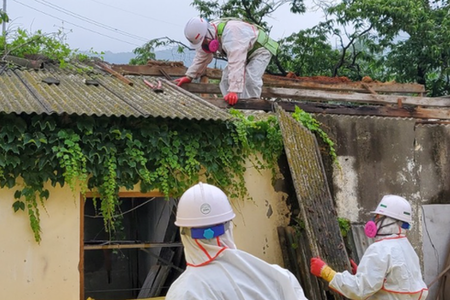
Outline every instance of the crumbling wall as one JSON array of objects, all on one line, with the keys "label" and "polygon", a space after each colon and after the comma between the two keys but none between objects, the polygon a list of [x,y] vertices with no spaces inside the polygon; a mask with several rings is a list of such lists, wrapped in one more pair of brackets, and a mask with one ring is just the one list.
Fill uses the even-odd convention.
[{"label": "crumbling wall", "polygon": [[336,203],[338,215],[348,219],[355,224],[362,224],[370,218],[370,214],[384,194],[397,194],[403,196],[412,203],[413,211],[413,226],[408,236],[419,256],[423,262],[422,239],[425,233],[422,232],[422,212],[421,205],[426,204],[450,204],[450,198],[450,126],[441,124],[425,124],[420,120],[400,118],[374,117],[359,117],[335,115],[315,115],[316,119],[323,124],[323,129],[336,143],[339,166],[332,167],[332,193]]}]

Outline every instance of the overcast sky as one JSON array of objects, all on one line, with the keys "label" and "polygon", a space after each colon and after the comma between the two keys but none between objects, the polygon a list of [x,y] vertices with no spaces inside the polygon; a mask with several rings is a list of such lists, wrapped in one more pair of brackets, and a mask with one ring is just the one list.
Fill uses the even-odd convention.
[{"label": "overcast sky", "polygon": [[[165,36],[182,42],[186,42],[183,32],[184,26],[188,19],[199,14],[190,4],[191,0],[62,0],[7,0],[6,10],[11,20],[7,25],[10,31],[19,27],[33,33],[39,29],[48,34],[62,29],[66,34],[66,41],[72,49],[101,51],[122,52],[130,52],[137,47],[152,39]],[[289,5],[285,4],[270,18],[270,23],[273,27],[271,34],[275,39],[288,36],[293,32],[313,26],[318,23],[323,14],[311,11],[305,15],[294,15],[289,12]]]}]

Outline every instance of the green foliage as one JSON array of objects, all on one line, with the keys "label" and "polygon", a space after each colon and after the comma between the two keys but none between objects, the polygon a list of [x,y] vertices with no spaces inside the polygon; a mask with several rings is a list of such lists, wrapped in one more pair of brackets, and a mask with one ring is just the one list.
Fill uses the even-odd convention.
[{"label": "green foliage", "polygon": [[157,57],[154,53],[154,47],[153,43],[150,42],[145,44],[141,47],[139,47],[133,50],[133,53],[137,55],[129,61],[130,66],[131,65],[146,65],[149,60],[153,60]]},{"label": "green foliage", "polygon": [[329,153],[332,158],[333,162],[337,163],[337,155],[334,147],[334,143],[322,129],[320,128],[321,124],[308,113],[304,111],[297,106],[296,105],[295,111],[292,115],[294,119],[298,121],[304,126],[312,132],[318,135],[322,140],[329,148]]},{"label": "green foliage", "polygon": [[338,217],[338,222],[341,233],[344,239],[345,238],[346,238],[348,234],[348,233],[351,229],[351,225],[350,220],[343,218]]},{"label": "green foliage", "polygon": [[277,121],[272,117],[258,120],[251,116],[245,117],[234,110],[237,119],[230,122],[197,121],[143,118],[71,116],[60,117],[56,115],[31,115],[0,114],[1,129],[0,134],[0,188],[15,188],[23,184],[15,193],[14,211],[26,211],[37,242],[41,241],[40,211],[49,195],[49,191],[44,187],[47,182],[54,186],[67,184],[75,192],[80,191],[83,196],[86,191],[91,191],[99,197],[96,202],[108,231],[114,231],[117,222],[118,192],[120,188],[133,189],[137,184],[142,192],[157,190],[163,192],[166,197],[178,197],[189,187],[196,183],[201,179],[221,187],[232,197],[244,198],[249,196],[243,179],[246,161],[252,160],[257,168],[270,168],[275,169],[277,160],[282,151],[282,140]]},{"label": "green foliage", "polygon": [[394,3],[378,0],[356,0],[354,1],[342,1],[327,11],[336,17],[337,24],[346,25],[352,24],[355,29],[355,34],[349,38],[354,38],[357,33],[370,32],[370,36],[366,35],[365,42],[373,52],[365,51],[366,56],[355,57],[357,63],[369,62],[366,74],[379,81],[393,80],[400,82],[416,82],[420,84],[424,84],[430,96],[437,96],[450,94],[450,83],[449,79],[450,71],[450,37],[448,33],[450,29],[450,22],[448,16],[450,5],[449,1],[432,1],[398,0]]},{"label": "green foliage", "polygon": [[154,51],[156,48],[160,47],[177,46],[177,53],[184,53],[186,49],[189,49],[189,46],[175,40],[173,40],[167,37],[162,37],[164,38],[159,38],[151,40],[142,46],[137,48],[133,50],[133,53],[136,54],[136,57],[130,60],[129,64],[134,65],[146,65],[149,60],[155,60],[156,58]]},{"label": "green foliage", "polygon": [[[56,33],[52,34],[45,34],[40,30],[39,30],[32,34],[25,30],[19,28],[13,32],[8,34],[8,40],[0,36],[0,56],[9,55],[22,58],[35,59],[43,59],[58,63],[61,68],[70,68],[79,72],[84,72],[86,67],[81,68],[76,66],[76,62],[87,62],[90,58],[87,54],[79,53],[77,49],[72,50],[67,43],[64,42],[65,38],[65,34],[60,30]],[[102,57],[103,53],[94,52],[91,48],[90,52],[93,56]]]},{"label": "green foliage", "polygon": [[0,24],[9,22],[9,18],[6,12],[1,9],[0,10]]},{"label": "green foliage", "polygon": [[19,28],[14,33],[9,44],[7,44],[7,54],[19,57],[24,57],[41,56],[57,62],[63,67],[66,65],[66,60],[73,52],[67,44],[62,43],[57,39],[55,37],[43,34],[39,29],[35,34],[31,35],[25,30]]},{"label": "green foliage", "polygon": [[[238,119],[233,123],[236,129],[236,133],[232,135],[236,143],[242,145],[241,152],[246,157],[250,157],[254,159],[253,163],[256,168],[265,167],[269,168],[275,173],[277,161],[283,150],[283,141],[278,121],[275,116],[269,116],[259,120],[254,115],[245,116],[242,112],[232,109],[229,111]],[[260,153],[264,163],[257,157],[252,154]]]},{"label": "green foliage", "polygon": [[[333,76],[333,69],[340,55],[338,50],[332,48],[328,41],[328,28],[324,22],[321,26],[317,26],[311,29],[303,30],[279,41],[280,45],[280,51],[278,55],[278,59],[283,69],[293,72],[299,76],[309,76],[314,75],[329,76]],[[275,66],[271,65],[269,70],[276,72]]]},{"label": "green foliage", "polygon": [[290,9],[292,13],[303,13],[306,9],[303,0],[297,0],[289,1],[283,0],[277,1],[247,0],[211,1],[193,0],[192,5],[199,11],[201,15],[211,20],[224,17],[234,17],[242,19],[258,25],[269,31],[268,23],[263,19],[268,17],[281,6],[285,4],[289,4],[291,8]]}]

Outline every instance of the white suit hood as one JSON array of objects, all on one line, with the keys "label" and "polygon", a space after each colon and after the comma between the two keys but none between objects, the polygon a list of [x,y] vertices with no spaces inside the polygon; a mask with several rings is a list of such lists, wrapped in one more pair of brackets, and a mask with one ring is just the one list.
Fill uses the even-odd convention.
[{"label": "white suit hood", "polygon": [[247,300],[251,299],[266,300],[307,300],[298,281],[292,273],[276,265],[272,265],[252,255],[237,249],[234,243],[232,231],[232,225],[223,235],[212,239],[192,239],[188,233],[188,229],[181,229],[183,233],[182,238],[186,260],[188,264],[186,271],[172,284],[166,296],[165,300],[192,300],[196,299],[221,300]]}]

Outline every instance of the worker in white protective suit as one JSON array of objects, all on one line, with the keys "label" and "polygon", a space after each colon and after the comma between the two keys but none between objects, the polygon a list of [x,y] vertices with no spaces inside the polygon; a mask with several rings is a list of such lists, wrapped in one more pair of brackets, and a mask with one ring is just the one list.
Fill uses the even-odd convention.
[{"label": "worker in white protective suit", "polygon": [[373,213],[375,218],[365,224],[365,232],[368,237],[375,239],[373,243],[368,247],[360,261],[355,274],[345,271],[338,274],[319,258],[311,258],[311,273],[328,281],[329,287],[350,299],[391,300],[425,300],[428,294],[428,289],[422,278],[419,260],[417,255],[405,234],[411,225],[411,207],[408,201],[400,196],[392,195],[386,195],[382,199]]},{"label": "worker in white protective suit", "polygon": [[248,253],[237,249],[233,237],[233,225],[232,220],[235,215],[227,197],[222,190],[212,185],[204,183],[198,183],[186,191],[179,200],[175,224],[180,227],[181,237],[187,266],[185,271],[174,282],[170,287],[166,296],[165,300],[188,300],[197,299],[220,300],[247,300],[251,299],[266,300],[307,300],[298,281],[291,272],[276,265],[270,264]]},{"label": "worker in white protective suit", "polygon": [[204,74],[208,65],[212,60],[215,55],[223,56],[227,58],[228,63],[223,71],[220,86],[221,92],[224,96],[224,100],[231,105],[235,105],[239,99],[259,98],[261,95],[263,82],[262,77],[271,59],[272,55],[276,55],[278,48],[278,44],[267,35],[262,29],[255,25],[238,19],[225,18],[209,22],[205,18],[195,17],[187,22],[184,33],[193,48],[197,50],[192,64],[188,69],[184,77],[175,80],[178,86],[188,83]]}]

